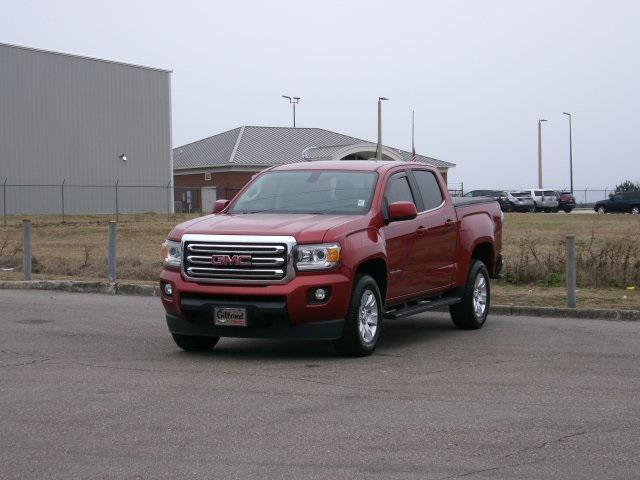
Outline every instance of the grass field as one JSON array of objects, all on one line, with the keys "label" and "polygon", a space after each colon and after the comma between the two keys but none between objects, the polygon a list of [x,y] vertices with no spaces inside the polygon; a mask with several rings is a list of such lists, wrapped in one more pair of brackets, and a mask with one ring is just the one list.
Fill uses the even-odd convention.
[{"label": "grass field", "polygon": [[[563,275],[565,262],[564,239],[567,234],[577,235],[579,298],[583,305],[640,308],[637,291],[627,290],[630,286],[640,287],[640,216],[619,215],[541,214],[505,214],[503,251],[507,259],[505,279],[496,284],[496,301],[513,304],[524,303],[529,304],[564,305]],[[63,225],[59,217],[32,215],[34,273],[39,277],[50,278],[54,276],[92,278],[106,278],[107,226],[111,216],[68,216]],[[120,215],[117,235],[118,277],[122,279],[152,281],[156,279],[160,268],[160,246],[173,225],[192,217],[185,215],[176,215],[169,221],[165,215],[155,214]],[[9,217],[7,226],[0,225],[0,270],[0,279],[18,279],[21,266],[22,217]]]}]

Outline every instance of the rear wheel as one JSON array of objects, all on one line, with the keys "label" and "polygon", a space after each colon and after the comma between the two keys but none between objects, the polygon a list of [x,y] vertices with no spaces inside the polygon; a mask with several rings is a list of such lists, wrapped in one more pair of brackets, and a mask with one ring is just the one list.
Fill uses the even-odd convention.
[{"label": "rear wheel", "polygon": [[195,336],[176,334],[171,334],[177,346],[186,351],[210,351],[218,342],[220,337],[199,336]]},{"label": "rear wheel", "polygon": [[631,213],[634,214],[640,214],[640,206],[634,206],[633,208],[632,206]]},{"label": "rear wheel", "polygon": [[333,342],[340,354],[347,356],[363,356],[370,355],[375,350],[382,328],[382,316],[383,316],[381,295],[377,283],[370,275],[358,275],[355,282],[345,323],[342,338]]},{"label": "rear wheel", "polygon": [[488,315],[490,304],[490,281],[488,271],[484,263],[476,259],[472,264],[464,291],[462,301],[458,304],[450,306],[450,312],[452,320],[455,326],[461,329],[480,329],[484,324]]}]

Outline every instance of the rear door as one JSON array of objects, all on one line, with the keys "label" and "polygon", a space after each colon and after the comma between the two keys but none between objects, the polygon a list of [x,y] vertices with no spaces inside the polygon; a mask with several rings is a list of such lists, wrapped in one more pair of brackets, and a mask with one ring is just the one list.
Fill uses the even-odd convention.
[{"label": "rear door", "polygon": [[[389,282],[387,288],[387,299],[395,298],[410,295],[414,290],[412,286],[413,281],[412,262],[411,257],[417,235],[417,219],[392,222],[383,227],[386,241]],[[391,203],[398,201],[408,201],[416,204],[416,196],[409,181],[408,175],[404,170],[393,174],[387,181],[384,200],[386,209]]]},{"label": "rear door", "polygon": [[439,182],[435,172],[426,168],[415,168],[411,170],[412,181],[419,195],[417,236],[412,256],[415,275],[411,286],[414,292],[430,292],[444,289],[450,285],[455,267],[455,254],[457,239],[456,213],[453,205],[446,202],[443,187]]}]

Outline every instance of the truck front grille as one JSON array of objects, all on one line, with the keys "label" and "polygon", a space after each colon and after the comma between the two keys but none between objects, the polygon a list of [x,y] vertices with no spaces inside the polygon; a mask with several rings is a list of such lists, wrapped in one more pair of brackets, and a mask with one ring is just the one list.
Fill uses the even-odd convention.
[{"label": "truck front grille", "polygon": [[251,237],[247,237],[247,242],[188,240],[183,240],[183,271],[186,276],[196,281],[202,281],[216,283],[281,283],[288,274],[290,248],[293,246],[286,243],[264,243],[252,242]]}]

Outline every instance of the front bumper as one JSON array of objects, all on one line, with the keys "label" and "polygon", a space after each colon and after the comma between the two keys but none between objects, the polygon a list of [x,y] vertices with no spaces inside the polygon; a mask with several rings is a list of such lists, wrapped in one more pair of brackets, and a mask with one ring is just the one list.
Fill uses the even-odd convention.
[{"label": "front bumper", "polygon": [[342,335],[344,319],[315,322],[293,326],[284,321],[276,322],[267,326],[259,327],[252,326],[244,327],[213,326],[213,316],[189,318],[167,314],[166,318],[168,327],[171,333],[194,336],[208,336],[245,338],[298,339],[331,340],[340,338]]},{"label": "front bumper", "polygon": [[[204,284],[185,281],[179,271],[163,269],[161,276],[161,284],[170,283],[173,289],[173,296],[162,295],[169,330],[175,334],[253,338],[288,338],[331,339],[340,338],[350,298],[351,286],[351,277],[348,272],[339,270],[312,274],[300,273],[287,284],[261,285],[238,285]],[[247,327],[215,326],[213,320],[213,307],[241,307],[247,310]],[[309,302],[309,290],[320,286],[330,290],[329,299],[323,304]]]}]

